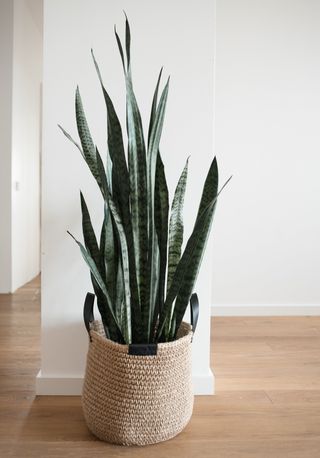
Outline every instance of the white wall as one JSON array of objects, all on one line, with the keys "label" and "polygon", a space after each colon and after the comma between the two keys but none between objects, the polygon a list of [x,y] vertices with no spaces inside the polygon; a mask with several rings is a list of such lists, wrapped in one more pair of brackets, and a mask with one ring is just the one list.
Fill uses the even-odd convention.
[{"label": "white wall", "polygon": [[0,59],[1,63],[0,82],[0,182],[0,213],[1,217],[0,224],[0,293],[7,293],[11,291],[11,128],[12,106],[12,91],[13,49],[13,2],[10,0],[2,0],[0,4]]},{"label": "white wall", "polygon": [[13,186],[12,195],[12,289],[14,290],[29,281],[39,273],[40,269],[40,108],[41,102],[40,95],[42,75],[42,39],[41,30],[36,22],[32,13],[36,10],[41,12],[42,3],[38,0],[14,0],[14,48],[13,71],[13,88],[12,145],[12,182]]},{"label": "white wall", "polygon": [[320,185],[320,135],[319,131],[320,99],[320,3],[312,0],[271,0],[267,2],[254,0],[218,0],[216,16],[216,102],[215,106],[216,130],[215,146],[224,169],[234,174],[230,187],[221,198],[215,229],[214,246],[213,304],[219,314],[227,313],[234,304],[233,314],[240,305],[241,313],[248,311],[247,306],[257,306],[253,313],[261,311],[275,313],[288,307],[288,312],[310,312],[310,307],[319,312],[320,300],[319,278],[320,270],[320,209],[319,205]]},{"label": "white wall", "polygon": [[[96,186],[79,153],[58,131],[57,123],[61,123],[75,137],[74,95],[75,87],[79,84],[92,132],[101,151],[105,151],[106,139],[106,127],[104,103],[90,55],[90,47],[94,49],[107,85],[123,121],[125,104],[123,74],[113,32],[115,22],[122,35],[124,22],[122,8],[126,10],[131,22],[133,74],[137,96],[144,120],[148,119],[153,91],[160,66],[165,65],[164,73],[172,76],[168,108],[161,149],[166,166],[171,193],[183,167],[187,156],[191,153],[189,189],[186,198],[186,234],[191,229],[206,172],[213,156],[212,140],[213,116],[213,4],[210,0],[168,1],[158,2],[154,0],[119,1],[46,0],[44,15],[44,84],[43,105],[42,272],[42,371],[38,378],[38,393],[77,393],[80,389],[88,343],[82,319],[82,308],[86,292],[92,290],[87,269],[77,248],[66,233],[67,229],[81,238],[81,220],[79,202],[79,187],[85,194],[97,228],[101,225],[102,201]],[[200,324],[194,344],[194,371],[197,392],[208,392],[212,391],[212,375],[209,369],[209,319],[211,296],[211,255],[208,251],[197,287],[201,300]]]},{"label": "white wall", "polygon": [[1,59],[0,110],[0,136],[1,152],[0,175],[0,212],[1,216],[0,233],[0,293],[12,292],[37,275],[40,269],[40,101],[40,85],[42,77],[42,45],[41,16],[42,0],[16,0],[14,1],[2,1],[0,5],[0,55]]}]

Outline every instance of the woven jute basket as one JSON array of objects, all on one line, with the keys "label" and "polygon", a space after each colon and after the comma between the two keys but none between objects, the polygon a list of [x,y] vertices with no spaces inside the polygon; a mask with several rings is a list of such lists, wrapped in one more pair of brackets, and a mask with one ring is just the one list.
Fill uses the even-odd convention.
[{"label": "woven jute basket", "polygon": [[179,330],[176,341],[156,344],[156,354],[150,354],[142,345],[138,352],[129,351],[131,346],[119,344],[107,339],[101,321],[92,321],[89,328],[90,339],[83,390],[82,403],[85,420],[90,431],[100,439],[112,443],[126,445],[147,445],[167,440],[175,436],[184,429],[190,419],[193,408],[193,395],[191,361],[191,345],[193,333],[192,328],[189,324],[183,322]]}]

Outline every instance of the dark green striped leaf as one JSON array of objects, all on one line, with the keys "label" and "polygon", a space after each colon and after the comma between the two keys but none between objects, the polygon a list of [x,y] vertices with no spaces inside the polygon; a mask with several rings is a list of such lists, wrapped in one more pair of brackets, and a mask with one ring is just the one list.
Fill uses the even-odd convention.
[{"label": "dark green striped leaf", "polygon": [[79,89],[78,86],[76,90],[75,105],[77,126],[78,132],[82,147],[83,154],[88,166],[94,177],[100,186],[100,178],[98,173],[96,155],[96,150],[90,132],[84,111]]},{"label": "dark green striped leaf", "polygon": [[183,206],[187,180],[188,168],[188,159],[179,179],[175,192],[171,208],[169,228],[169,239],[168,262],[167,291],[168,289],[169,291],[176,268],[181,256],[181,251],[183,240]]},{"label": "dark green striped leaf", "polygon": [[[172,307],[173,302],[181,290],[181,295],[185,295],[182,289],[188,284],[188,289],[192,289],[197,275],[204,250],[211,225],[213,214],[218,194],[215,187],[210,187],[210,183],[215,183],[218,179],[218,172],[216,160],[214,159],[209,170],[200,204],[205,200],[209,202],[207,205],[197,217],[193,231],[188,241],[183,254],[177,267],[169,290],[166,299],[163,310],[159,321],[158,336],[161,337],[165,323],[171,319]],[[178,319],[182,312],[182,306],[179,298],[179,309],[174,309],[175,321],[176,328],[179,326]],[[165,339],[169,336],[164,336]]]},{"label": "dark green striped leaf", "polygon": [[109,187],[107,178],[106,173],[105,167],[97,147],[96,148],[97,167],[100,180],[100,188],[103,196],[105,199],[109,191]]},{"label": "dark green striped leaf", "polygon": [[104,86],[99,68],[92,50],[92,55],[95,66],[100,82],[104,97],[107,110],[108,148],[112,163],[112,176],[113,194],[119,203],[119,207],[121,210],[121,215],[125,225],[130,224],[129,199],[130,188],[129,177],[125,155],[121,125],[111,100]]},{"label": "dark green striped leaf", "polygon": [[[130,183],[123,143],[122,132],[121,126],[112,102],[104,86],[99,68],[92,51],[91,50],[93,59],[102,89],[106,105],[107,111],[108,139],[108,148],[112,164],[112,194],[114,202],[118,210],[125,231],[127,242],[127,247],[129,255],[130,279],[130,287],[133,307],[135,311],[133,318],[134,324],[134,330],[139,329],[140,323],[140,304],[138,290],[136,271],[136,266],[132,225],[130,211]],[[137,330],[138,334],[137,338],[139,338],[140,333]]]},{"label": "dark green striped leaf", "polygon": [[158,299],[157,301],[158,305],[154,314],[154,324],[155,324],[158,312],[162,309],[164,301],[165,287],[165,283],[167,260],[168,225],[169,199],[164,167],[161,157],[159,152],[157,159],[155,183],[155,225],[159,248],[160,264],[159,280]]},{"label": "dark green striped leaf", "polygon": [[[165,290],[165,282],[167,258],[168,219],[168,192],[163,163],[159,151],[158,151],[155,176],[155,196],[154,200],[155,210],[155,226],[159,247],[159,283],[157,297],[155,305],[152,329],[151,333],[154,335],[154,330],[157,324],[158,314],[163,307]],[[151,133],[155,120],[157,107],[159,86],[160,84],[162,72],[162,68],[161,68],[154,93],[151,110],[148,133],[148,147],[150,147],[150,141]]]},{"label": "dark green striped leaf", "polygon": [[116,290],[115,307],[117,315],[118,322],[121,323],[121,330],[125,329],[124,323],[124,282],[123,271],[121,261],[119,258],[116,280]]},{"label": "dark green striped leaf", "polygon": [[155,228],[154,214],[155,210],[154,204],[155,200],[155,173],[160,141],[163,125],[169,86],[169,78],[162,94],[156,112],[153,125],[151,130],[148,157],[148,196],[149,202],[148,206],[149,212],[149,246],[148,250],[149,254],[147,274],[147,287],[149,302],[149,307],[143,318],[143,323],[144,329],[147,329],[148,340],[150,339],[151,333],[151,327],[156,306],[158,281],[159,281],[159,250]]},{"label": "dark green striped leaf", "polygon": [[[104,282],[100,274],[99,270],[90,254],[80,242],[68,231],[68,234],[72,237],[79,247],[82,255],[90,270],[97,284],[106,298],[106,302],[108,306],[109,311],[112,318],[117,325],[118,331],[122,338],[120,327],[117,321],[113,310],[111,306],[111,300],[107,290]],[[127,340],[126,343],[130,343]]]},{"label": "dark green striped leaf", "polygon": [[121,58],[123,69],[125,73],[126,71],[125,63],[124,59],[124,55],[122,46],[121,41],[117,33],[116,28],[117,27],[114,27],[114,31],[115,35],[119,50]]},{"label": "dark green striped leaf", "polygon": [[149,126],[148,133],[148,145],[149,147],[151,133],[154,123],[157,107],[157,103],[159,87],[161,79],[163,68],[161,68],[158,78],[154,94],[152,104],[150,116]]},{"label": "dark green striped leaf", "polygon": [[116,293],[116,278],[118,265],[118,255],[116,251],[117,247],[116,241],[114,235],[112,220],[110,213],[107,206],[105,206],[104,217],[100,240],[100,257],[103,261],[103,271],[105,276],[107,289],[108,289],[110,297],[112,301],[112,306],[114,306],[115,299]]},{"label": "dark green striped leaf", "polygon": [[100,254],[95,234],[86,202],[84,196],[80,190],[81,209],[82,213],[82,227],[85,246],[88,251],[93,259],[96,265],[99,266],[100,264]]},{"label": "dark green striped leaf", "polygon": [[[136,271],[138,290],[142,312],[149,305],[146,299],[146,274],[148,254],[148,223],[147,176],[146,153],[141,116],[133,89],[131,72],[130,67],[130,28],[127,20],[126,22],[126,51],[128,67],[126,72],[123,61],[126,84],[126,89],[127,99],[126,108],[128,143],[128,157],[129,169],[130,191],[131,217],[132,225],[136,267]],[[122,61],[124,59],[121,42],[115,31]]]},{"label": "dark green striped leaf", "polygon": [[130,285],[129,262],[129,256],[126,238],[125,233],[121,219],[114,202],[110,194],[108,196],[108,206],[112,214],[115,225],[116,226],[120,244],[121,257],[124,281],[124,293],[125,309],[127,328],[126,326],[125,338],[127,343],[131,343],[132,338],[131,325],[131,294]]},{"label": "dark green striped leaf", "polygon": [[127,67],[129,70],[130,66],[130,53],[131,37],[130,28],[128,20],[126,13],[123,14],[125,14],[126,22],[126,31],[125,35],[126,39],[126,47],[127,63]]},{"label": "dark green striped leaf", "polygon": [[211,202],[214,196],[218,196],[218,184],[219,178],[217,161],[216,157],[214,157],[207,175],[204,185],[202,194],[198,211],[196,221],[204,210]]},{"label": "dark green striped leaf", "polygon": [[[204,213],[208,207],[212,206],[202,230],[203,243],[202,241],[195,250],[190,263],[190,267],[187,271],[176,299],[174,310],[175,320],[174,326],[171,332],[175,337],[178,330],[189,302],[199,271],[203,255],[210,230],[216,205],[216,200],[219,194],[218,191],[218,168],[216,158],[214,158],[205,182],[197,217],[196,222],[201,218],[202,213]],[[222,189],[224,188],[227,183],[225,183]],[[210,204],[214,201],[213,205]]]},{"label": "dark green striped leaf", "polygon": [[[88,209],[83,195],[80,191],[82,216],[82,226],[85,246],[95,263],[99,271],[101,278],[105,278],[104,259],[104,253],[101,253],[99,249]],[[106,333],[111,339],[116,340],[120,338],[117,327],[109,310],[112,305],[107,303],[107,299],[100,288],[93,274],[91,272],[91,279],[97,299],[98,308],[100,313],[103,318],[103,322]],[[110,297],[114,285],[108,283],[108,276],[106,279],[106,287]]]},{"label": "dark green striped leaf", "polygon": [[[117,286],[115,283],[115,266],[118,262],[117,242],[113,236],[113,231],[111,217],[106,206],[105,207],[105,213],[102,225],[100,237],[100,271],[102,276],[105,280],[107,289],[111,300],[112,301],[111,306],[115,312],[116,317],[120,327],[122,322],[118,320],[117,311],[117,306],[115,302],[115,296],[117,293]],[[111,317],[109,315],[108,320],[110,338],[115,341],[120,341],[116,327]],[[96,293],[98,301],[98,308],[99,306],[99,299],[103,305],[105,300],[103,294],[98,294]]]}]

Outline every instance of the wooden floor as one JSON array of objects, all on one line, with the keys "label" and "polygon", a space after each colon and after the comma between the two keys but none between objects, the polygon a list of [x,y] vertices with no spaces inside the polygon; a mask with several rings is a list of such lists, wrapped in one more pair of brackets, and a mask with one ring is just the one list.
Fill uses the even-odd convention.
[{"label": "wooden floor", "polygon": [[39,278],[19,290],[15,295],[0,295],[0,457],[92,458],[96,457],[201,458],[283,457],[320,458],[320,317],[232,318],[214,318],[212,325],[212,364],[216,377],[216,396],[196,397],[193,417],[187,428],[175,439],[158,445],[141,448],[131,448],[112,446],[96,440],[87,430],[82,415],[79,397],[34,397],[35,378],[40,366],[39,339],[40,311]]}]

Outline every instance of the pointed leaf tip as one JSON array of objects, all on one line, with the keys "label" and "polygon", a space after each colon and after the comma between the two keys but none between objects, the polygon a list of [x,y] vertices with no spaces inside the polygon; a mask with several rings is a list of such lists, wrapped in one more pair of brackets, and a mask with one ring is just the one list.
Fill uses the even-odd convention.
[{"label": "pointed leaf tip", "polygon": [[72,233],[68,230],[67,229],[67,233],[71,236],[74,241],[76,241],[76,240]]}]

